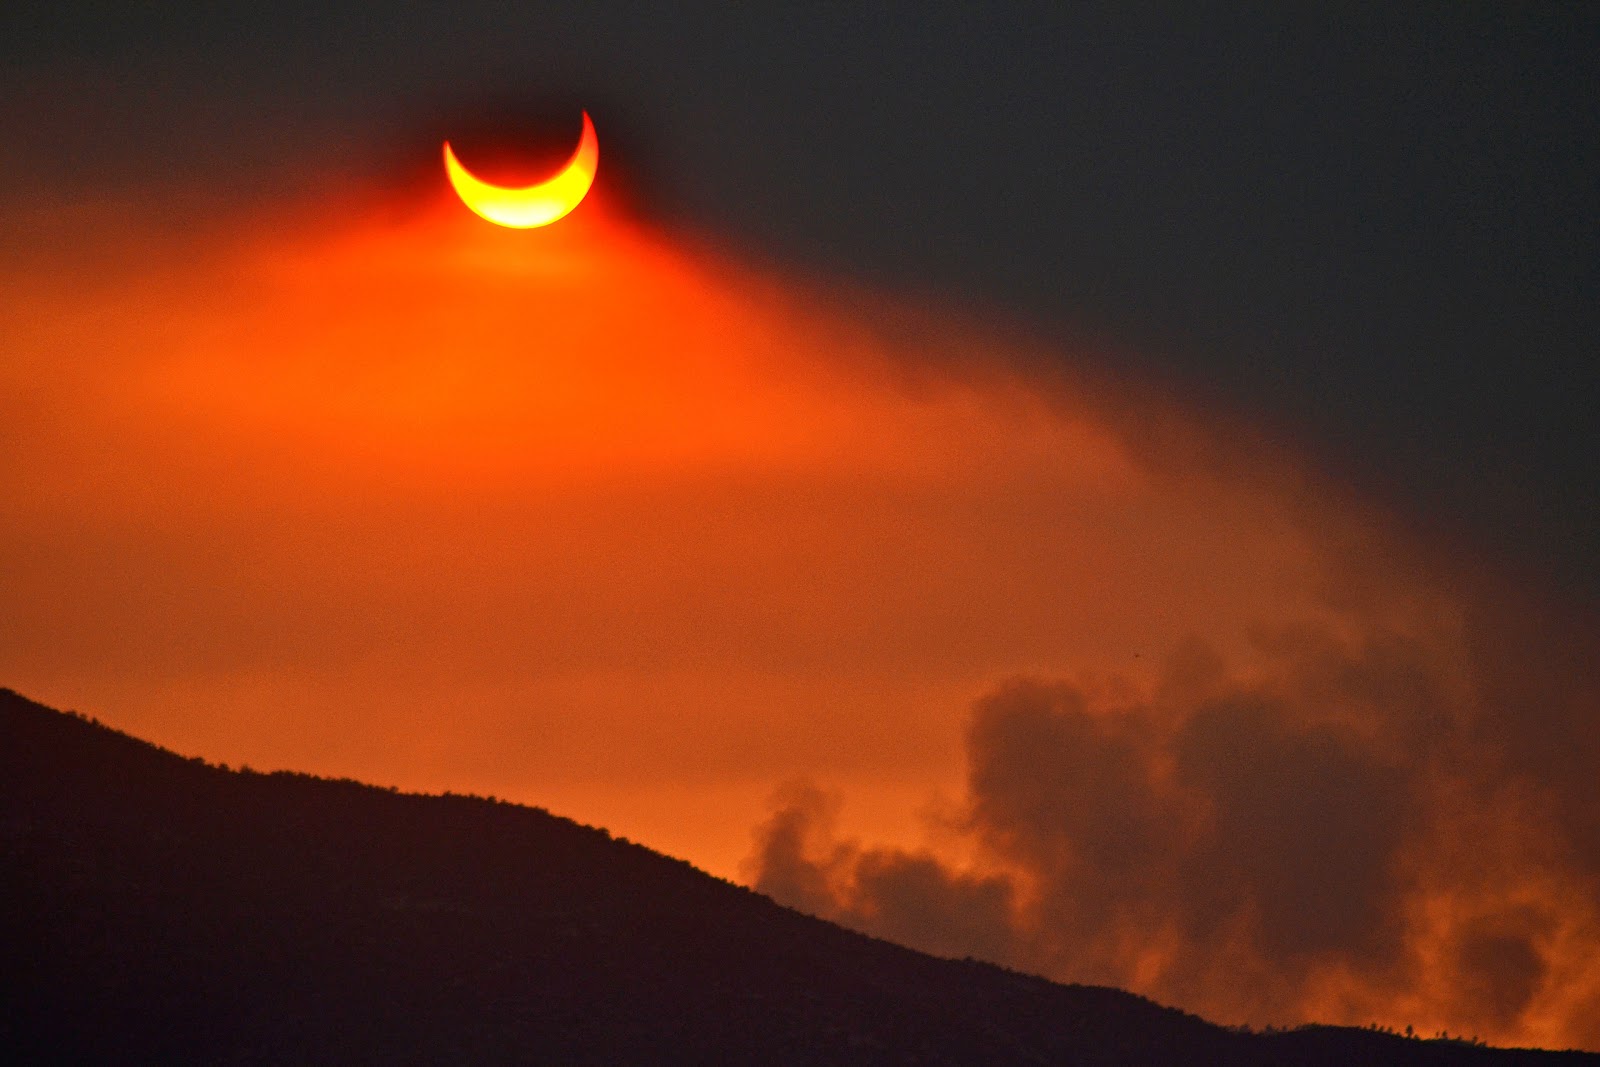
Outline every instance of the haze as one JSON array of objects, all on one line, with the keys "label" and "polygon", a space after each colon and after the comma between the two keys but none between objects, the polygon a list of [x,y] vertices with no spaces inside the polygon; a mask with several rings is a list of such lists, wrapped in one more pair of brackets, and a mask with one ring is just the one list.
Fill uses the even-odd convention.
[{"label": "haze", "polygon": [[1385,1022],[1543,1045],[1600,1044],[1600,804],[1586,775],[1597,707],[1592,622],[1442,546],[1402,535],[1379,507],[1315,475],[1287,445],[1140,385],[1089,372],[1089,358],[855,287],[852,297],[636,220],[599,197],[561,225],[529,235],[495,230],[433,194],[274,203],[192,224],[145,222],[110,201],[37,200],[12,206],[0,304],[7,344],[0,488],[0,680],[26,694],[210,760],[508,797],[595,823],[832,918],[947,953],[980,955],[1063,979],[1115,983],[1230,1022]]}]

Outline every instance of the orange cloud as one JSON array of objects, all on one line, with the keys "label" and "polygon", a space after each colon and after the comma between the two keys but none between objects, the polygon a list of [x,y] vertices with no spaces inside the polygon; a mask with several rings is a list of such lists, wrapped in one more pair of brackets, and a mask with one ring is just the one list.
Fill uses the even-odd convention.
[{"label": "orange cloud", "polygon": [[[1119,985],[1223,1020],[1284,1025],[1309,1019],[1478,1036],[1501,1044],[1593,1047],[1600,994],[1600,883],[1569,820],[1594,805],[1590,791],[1568,789],[1557,777],[1510,774],[1501,749],[1483,743],[1505,715],[1525,717],[1529,733],[1550,731],[1538,708],[1485,706],[1443,650],[1375,628],[1353,643],[1308,631],[1267,640],[1268,666],[1246,680],[1197,647],[1181,651],[1162,683],[1096,692],[1070,683],[1010,682],[977,703],[968,729],[966,798],[947,817],[974,848],[963,863],[915,849],[870,848],[832,830],[838,807],[813,790],[780,794],[747,869],[753,883],[776,898],[866,931],[950,955],[978,955],[1062,979]],[[1543,665],[1535,649],[1520,669]]]},{"label": "orange cloud", "polygon": [[[535,233],[496,230],[453,208],[308,206],[196,227],[140,226],[120,210],[75,207],[15,215],[0,278],[5,434],[0,439],[0,679],[33,697],[80,709],[187,753],[431,789],[473,790],[546,805],[735,875],[776,783],[809,777],[845,792],[834,840],[869,842],[820,855],[811,814],[767,827],[752,875],[774,887],[784,858],[796,901],[947,952],[965,944],[1065,978],[1113,980],[1215,1012],[1446,1021],[1487,1035],[1596,1043],[1573,1022],[1594,979],[1575,962],[1593,938],[1593,869],[1571,856],[1588,817],[1568,779],[1544,781],[1537,745],[1495,736],[1513,674],[1483,652],[1484,628],[1509,617],[1387,531],[1382,517],[1295,467],[1291,456],[1135,389],[1045,367],[1021,343],[932,310],[891,318],[596,209]],[[1479,816],[1519,782],[1541,858],[1504,851],[1499,880],[1453,880],[1443,797],[1464,789]],[[1583,729],[1595,690],[1578,681],[1549,695],[1564,729]],[[1323,884],[1305,823],[1338,835],[1341,880]],[[925,810],[940,798],[957,819],[929,838]],[[1072,681],[996,689],[1018,675]]]}]

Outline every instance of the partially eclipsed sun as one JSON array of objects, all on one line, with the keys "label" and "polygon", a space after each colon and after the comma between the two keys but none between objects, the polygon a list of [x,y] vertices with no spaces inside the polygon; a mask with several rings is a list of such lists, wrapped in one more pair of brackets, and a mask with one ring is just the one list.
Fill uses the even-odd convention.
[{"label": "partially eclipsed sun", "polygon": [[598,162],[598,141],[590,117],[584,112],[581,139],[571,159],[552,177],[542,182],[522,187],[504,187],[485,182],[473,175],[459,162],[447,140],[443,149],[445,166],[451,184],[466,206],[483,218],[498,225],[515,228],[529,228],[547,225],[563,217],[581,202],[592,185]]}]

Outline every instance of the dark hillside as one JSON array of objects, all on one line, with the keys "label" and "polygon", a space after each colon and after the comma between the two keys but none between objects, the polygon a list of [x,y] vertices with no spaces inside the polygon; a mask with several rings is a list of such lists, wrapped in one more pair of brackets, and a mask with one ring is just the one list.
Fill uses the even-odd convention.
[{"label": "dark hillside", "polygon": [[1600,1056],[1504,1052],[1329,1028],[1269,1036],[1237,1034],[1117,990],[1058,985],[978,963],[937,960],[809,918],[671,859],[539,810],[474,798],[406,795],[344,781],[217,769],[0,690],[0,1039],[9,1062],[336,1063],[979,1063],[1145,1064],[1370,1063],[1439,1064],[1600,1063]]}]

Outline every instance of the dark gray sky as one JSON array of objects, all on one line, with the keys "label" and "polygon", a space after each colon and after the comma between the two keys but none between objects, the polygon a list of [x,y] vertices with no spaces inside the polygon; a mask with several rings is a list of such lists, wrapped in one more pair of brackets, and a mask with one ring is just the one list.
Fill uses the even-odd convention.
[{"label": "dark gray sky", "polygon": [[148,188],[151,204],[202,177],[225,199],[300,189],[339,168],[406,179],[453,129],[590,108],[603,132],[608,168],[627,175],[644,212],[799,268],[998,312],[1051,335],[1099,338],[1113,369],[1204,396],[1298,442],[1328,467],[1425,526],[1567,584],[1584,601],[1600,590],[1600,187],[1600,10],[1588,5],[1339,5],[1339,14],[1305,14],[1297,4],[1215,10],[1122,4],[1051,11],[1049,5],[863,5],[849,12],[720,5],[710,10],[464,2],[353,6],[288,2],[239,11],[223,5],[9,4],[0,18],[3,189],[16,193],[53,184]]}]

